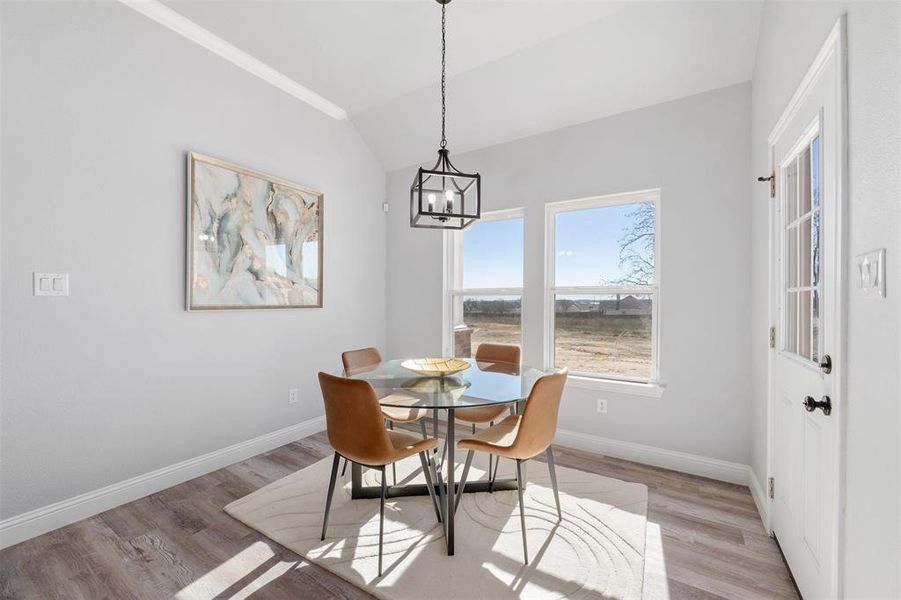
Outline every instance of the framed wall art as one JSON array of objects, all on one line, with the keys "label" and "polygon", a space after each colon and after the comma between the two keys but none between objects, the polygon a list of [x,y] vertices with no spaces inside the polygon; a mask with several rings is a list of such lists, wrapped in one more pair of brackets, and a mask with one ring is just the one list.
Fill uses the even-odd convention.
[{"label": "framed wall art", "polygon": [[274,309],[322,307],[323,223],[323,194],[310,188],[193,152],[188,155],[187,247],[187,310]]}]

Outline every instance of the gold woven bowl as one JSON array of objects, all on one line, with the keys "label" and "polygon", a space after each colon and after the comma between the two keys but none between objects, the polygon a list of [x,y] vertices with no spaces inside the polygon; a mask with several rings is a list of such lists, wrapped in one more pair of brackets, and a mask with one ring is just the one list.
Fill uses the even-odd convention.
[{"label": "gold woven bowl", "polygon": [[423,358],[421,359],[410,359],[403,362],[401,366],[420,375],[432,377],[443,377],[455,374],[463,371],[470,367],[468,362],[462,359],[450,358]]}]

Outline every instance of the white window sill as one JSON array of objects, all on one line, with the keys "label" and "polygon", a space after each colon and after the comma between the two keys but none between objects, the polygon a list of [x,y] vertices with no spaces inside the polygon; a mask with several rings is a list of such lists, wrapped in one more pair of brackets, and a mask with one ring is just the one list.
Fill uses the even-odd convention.
[{"label": "white window sill", "polygon": [[569,376],[566,385],[577,388],[598,391],[604,391],[642,397],[661,398],[665,390],[665,386],[655,383],[645,383],[579,376]]}]

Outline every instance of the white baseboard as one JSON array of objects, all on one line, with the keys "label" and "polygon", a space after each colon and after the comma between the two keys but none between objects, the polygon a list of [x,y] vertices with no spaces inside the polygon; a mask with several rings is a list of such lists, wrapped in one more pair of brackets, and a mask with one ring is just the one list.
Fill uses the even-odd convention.
[{"label": "white baseboard", "polygon": [[769,509],[770,503],[765,490],[753,469],[749,469],[749,486],[751,494],[766,530],[769,534],[770,529],[769,514]]},{"label": "white baseboard", "polygon": [[4,548],[157,492],[321,431],[325,429],[325,417],[320,416],[267,434],[123,481],[0,521],[0,548]]},{"label": "white baseboard", "polygon": [[750,469],[747,465],[629,442],[621,441],[573,431],[559,429],[556,434],[555,443],[577,449],[673,470],[741,485],[749,485],[749,477]]}]

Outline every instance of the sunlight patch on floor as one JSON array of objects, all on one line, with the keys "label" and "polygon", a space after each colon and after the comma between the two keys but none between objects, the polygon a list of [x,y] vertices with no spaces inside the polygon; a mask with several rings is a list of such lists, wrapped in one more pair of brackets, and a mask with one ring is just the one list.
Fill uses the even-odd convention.
[{"label": "sunlight patch on floor", "polygon": [[[227,560],[178,592],[175,597],[178,600],[198,600],[215,598],[272,559],[274,555],[268,544],[258,541]],[[265,576],[281,565],[287,565],[282,572],[286,571],[293,563],[280,563],[265,571]],[[242,592],[253,584],[242,586]],[[230,595],[228,597],[240,597]]]},{"label": "sunlight patch on floor", "polygon": [[668,580],[661,528],[658,524],[648,520],[646,532],[645,567],[643,598],[647,600],[669,600],[670,596],[668,586]]}]

